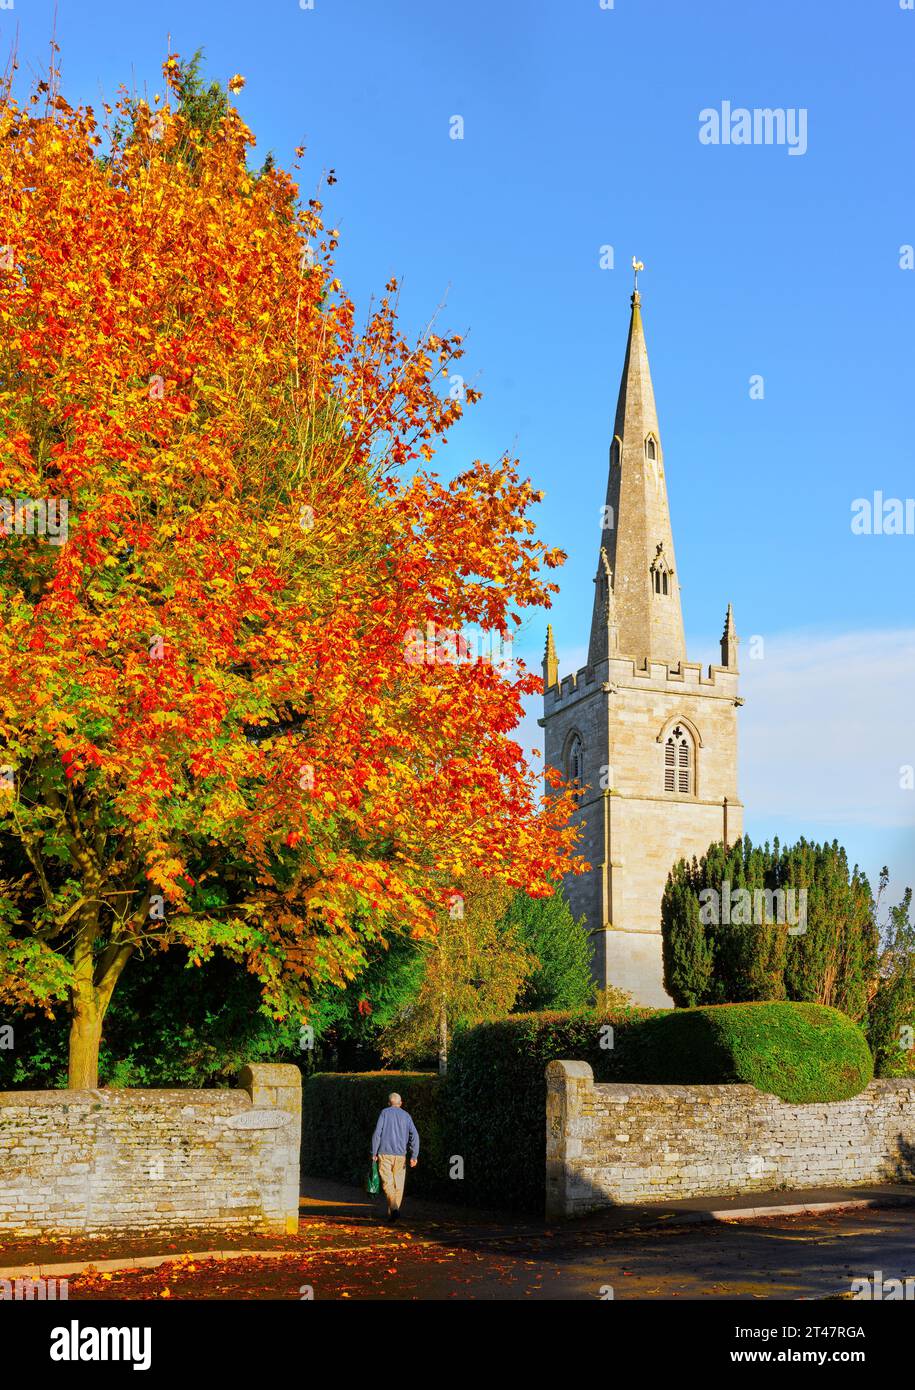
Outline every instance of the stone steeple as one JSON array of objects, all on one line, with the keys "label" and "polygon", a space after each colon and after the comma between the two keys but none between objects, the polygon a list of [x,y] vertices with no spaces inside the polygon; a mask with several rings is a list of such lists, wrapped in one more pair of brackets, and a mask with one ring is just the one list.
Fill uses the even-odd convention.
[{"label": "stone steeple", "polygon": [[552,628],[548,629],[544,663],[544,761],[578,789],[569,820],[582,836],[576,847],[590,868],[564,878],[563,887],[572,915],[587,922],[594,974],[601,988],[615,986],[631,994],[636,1004],[667,1007],[661,929],[661,904],[671,866],[700,857],[716,841],[731,845],[741,836],[743,811],[738,788],[738,639],[729,605],[721,639],[721,663],[707,667],[686,658],[677,573],[666,492],[663,455],[636,285],[615,427],[597,568],[588,662],[560,679]]},{"label": "stone steeple", "polygon": [[639,666],[650,660],[676,667],[686,659],[679,586],[665,480],[663,453],[641,315],[639,290],[632,294],[629,334],[615,420],[606,503],[602,519],[602,531],[589,650],[589,666],[616,654],[633,658]]}]

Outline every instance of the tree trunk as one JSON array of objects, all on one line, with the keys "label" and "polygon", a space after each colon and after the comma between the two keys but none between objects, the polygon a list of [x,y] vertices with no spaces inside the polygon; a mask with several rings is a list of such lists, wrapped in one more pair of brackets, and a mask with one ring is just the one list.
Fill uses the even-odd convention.
[{"label": "tree trunk", "polygon": [[99,1055],[103,1023],[116,983],[134,949],[133,945],[114,942],[97,959],[93,950],[98,934],[97,916],[94,911],[86,920],[77,937],[74,949],[74,982],[71,994],[71,1008],[72,1018],[69,1041],[68,1086],[72,1089],[98,1089]]},{"label": "tree trunk", "polygon": [[439,1074],[444,1076],[447,1071],[448,1037],[447,1012],[446,1002],[443,996],[441,1004],[439,1020],[439,1039],[438,1066]]},{"label": "tree trunk", "polygon": [[99,1056],[104,1010],[94,990],[89,994],[74,998],[72,1018],[69,1040],[69,1064],[68,1085],[70,1089],[98,1089]]}]

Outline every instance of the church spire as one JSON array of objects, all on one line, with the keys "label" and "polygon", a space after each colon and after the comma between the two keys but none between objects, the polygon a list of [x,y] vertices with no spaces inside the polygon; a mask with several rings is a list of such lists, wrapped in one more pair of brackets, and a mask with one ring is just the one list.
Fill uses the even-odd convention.
[{"label": "church spire", "polygon": [[[640,293],[636,287],[631,298],[631,320],[611,447],[607,498],[602,519],[601,553],[599,558],[589,654],[590,665],[607,657],[615,644],[621,656],[634,658],[640,665],[650,660],[675,666],[686,659],[680,597],[666,487],[662,447],[642,321]],[[642,264],[633,260],[636,279]],[[604,574],[609,573],[605,589]]]}]

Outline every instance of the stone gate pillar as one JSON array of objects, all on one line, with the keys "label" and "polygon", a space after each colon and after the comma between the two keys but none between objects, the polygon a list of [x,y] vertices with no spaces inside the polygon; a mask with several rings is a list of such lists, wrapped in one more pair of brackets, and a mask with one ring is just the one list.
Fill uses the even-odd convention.
[{"label": "stone gate pillar", "polygon": [[574,1181],[572,1165],[582,1154],[582,1112],[584,1100],[593,1087],[593,1072],[590,1065],[581,1061],[555,1060],[546,1066],[547,1095],[546,1114],[546,1216],[548,1220],[571,1215],[571,1189]]}]

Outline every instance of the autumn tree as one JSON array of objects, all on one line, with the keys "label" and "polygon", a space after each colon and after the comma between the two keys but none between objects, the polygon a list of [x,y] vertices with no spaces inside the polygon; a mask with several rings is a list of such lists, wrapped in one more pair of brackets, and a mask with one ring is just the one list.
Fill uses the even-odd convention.
[{"label": "autumn tree", "polygon": [[[876,987],[868,1009],[867,1037],[875,1059],[877,1073],[882,1076],[907,1076],[915,1072],[915,924],[911,919],[912,889],[906,888],[900,903],[889,907],[888,914],[880,929],[880,948]],[[889,883],[888,869],[883,867],[874,908],[878,913]]]},{"label": "autumn tree", "polygon": [[0,101],[0,1000],[10,1007],[69,1011],[71,1087],[94,1087],[105,1010],[130,959],[180,945],[193,963],[219,952],[258,979],[266,1012],[305,1020],[315,985],[354,977],[369,946],[398,933],[429,941],[453,885],[481,865],[504,888],[542,891],[568,867],[573,844],[564,797],[545,803],[512,732],[539,681],[520,664],[462,659],[460,643],[440,647],[437,634],[478,630],[507,640],[525,607],[551,602],[540,568],[562,559],[536,539],[529,511],[539,496],[510,459],[476,464],[447,483],[426,467],[464,407],[446,387],[462,351],[460,339],[429,330],[413,345],[399,333],[394,281],[360,328],[332,264],[337,241],[316,198],[302,204],[293,175],[269,164],[255,177],[246,164],[253,138],[231,100],[241,78],[198,125],[181,103],[187,73],[174,56],[166,61],[164,95],[149,104],[125,96],[100,119],[42,82],[22,105],[7,88]]},{"label": "autumn tree", "polygon": [[437,1051],[439,1072],[446,1073],[449,1042],[454,1029],[506,1014],[515,1003],[524,984],[538,963],[523,941],[519,923],[506,917],[513,894],[504,884],[476,870],[467,874],[445,908],[440,910],[438,928],[433,938],[420,947],[424,966],[416,995],[405,1003],[381,1035],[382,1053],[392,1060],[422,1061]]}]

